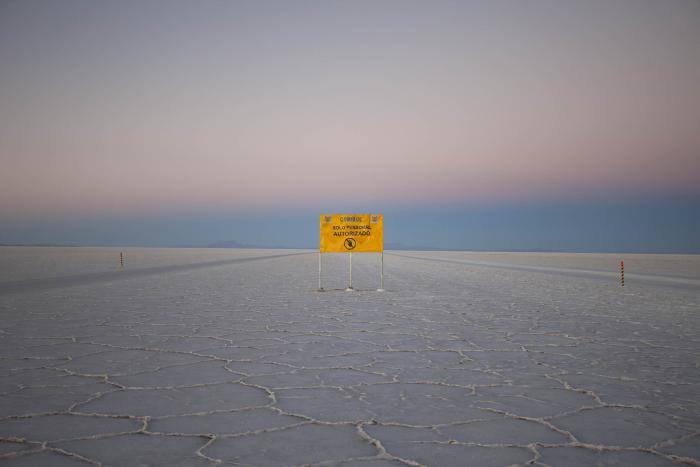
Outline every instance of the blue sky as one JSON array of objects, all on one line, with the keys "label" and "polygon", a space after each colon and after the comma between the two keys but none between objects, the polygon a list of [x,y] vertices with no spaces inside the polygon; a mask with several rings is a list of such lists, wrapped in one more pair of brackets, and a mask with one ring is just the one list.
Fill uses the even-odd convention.
[{"label": "blue sky", "polygon": [[[409,247],[478,250],[530,250],[597,252],[700,253],[698,234],[700,230],[700,196],[677,196],[673,198],[625,199],[593,202],[583,201],[572,202],[484,203],[476,205],[396,206],[380,210],[385,215],[385,241],[388,246],[400,244]],[[6,243],[18,243],[144,246],[168,246],[201,245],[231,240],[247,244],[314,249],[318,247],[318,215],[320,210],[291,209],[280,212],[270,211],[225,213],[221,212],[145,217],[104,217],[24,221],[2,226],[0,234]]]}]

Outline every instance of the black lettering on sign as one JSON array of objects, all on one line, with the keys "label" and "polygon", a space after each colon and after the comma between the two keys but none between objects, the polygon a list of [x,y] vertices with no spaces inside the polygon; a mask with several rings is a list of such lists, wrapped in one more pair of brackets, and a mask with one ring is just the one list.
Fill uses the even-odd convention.
[{"label": "black lettering on sign", "polygon": [[337,237],[341,237],[346,236],[344,237],[357,236],[371,236],[371,232],[369,231],[356,231],[358,232],[344,231],[340,232],[336,231],[337,232],[333,232],[333,236]]}]

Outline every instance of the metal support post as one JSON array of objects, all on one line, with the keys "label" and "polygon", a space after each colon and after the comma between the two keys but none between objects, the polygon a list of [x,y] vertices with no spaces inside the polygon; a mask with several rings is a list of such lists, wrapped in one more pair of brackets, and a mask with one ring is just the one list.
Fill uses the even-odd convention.
[{"label": "metal support post", "polygon": [[319,250],[318,257],[318,289],[319,291],[323,291],[322,284],[322,258],[321,256],[322,254]]},{"label": "metal support post", "polygon": [[380,288],[377,290],[381,292],[384,291],[384,269],[383,250],[381,253],[381,257],[380,264],[381,262],[380,269]]},{"label": "metal support post", "polygon": [[352,278],[352,259],[353,255],[351,251],[349,254],[349,285],[346,291],[353,291]]}]

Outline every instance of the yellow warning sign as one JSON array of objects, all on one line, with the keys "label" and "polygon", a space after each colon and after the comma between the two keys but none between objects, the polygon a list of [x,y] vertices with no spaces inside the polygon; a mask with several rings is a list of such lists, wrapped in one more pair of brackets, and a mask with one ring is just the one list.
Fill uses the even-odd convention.
[{"label": "yellow warning sign", "polygon": [[383,216],[379,214],[321,214],[320,219],[320,252],[383,252]]}]

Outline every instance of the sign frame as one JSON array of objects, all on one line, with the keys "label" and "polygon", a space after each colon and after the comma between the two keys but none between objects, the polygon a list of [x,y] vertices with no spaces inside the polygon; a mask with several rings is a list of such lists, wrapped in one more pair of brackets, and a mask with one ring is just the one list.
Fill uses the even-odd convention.
[{"label": "sign frame", "polygon": [[383,214],[320,214],[319,219],[318,284],[318,290],[323,292],[322,281],[322,253],[347,253],[349,258],[349,284],[345,291],[353,291],[352,278],[352,259],[353,253],[380,253],[380,287],[377,291],[384,291],[383,230]]}]

